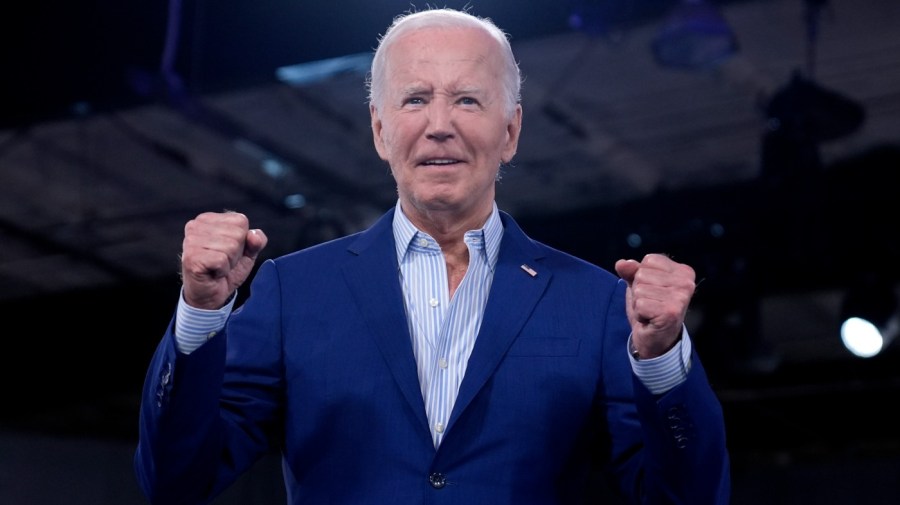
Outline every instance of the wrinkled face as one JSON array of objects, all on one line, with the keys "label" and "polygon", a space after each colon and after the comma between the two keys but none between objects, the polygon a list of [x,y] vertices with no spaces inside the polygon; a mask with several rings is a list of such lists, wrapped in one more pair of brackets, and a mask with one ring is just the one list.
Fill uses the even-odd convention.
[{"label": "wrinkled face", "polygon": [[503,63],[499,44],[487,34],[473,28],[429,28],[404,35],[389,48],[383,104],[375,104],[370,108],[375,145],[380,157],[389,163],[404,211],[424,215],[433,212],[446,212],[460,217],[488,212],[493,201],[495,181],[501,162],[509,162],[515,153],[521,125],[521,106],[509,113],[501,77]]}]

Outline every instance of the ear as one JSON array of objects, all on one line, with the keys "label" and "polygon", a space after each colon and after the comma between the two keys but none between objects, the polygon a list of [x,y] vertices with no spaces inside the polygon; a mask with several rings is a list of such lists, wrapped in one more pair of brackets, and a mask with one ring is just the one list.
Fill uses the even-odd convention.
[{"label": "ear", "polygon": [[502,159],[505,164],[511,161],[516,153],[521,131],[523,111],[520,104],[516,106],[515,112],[506,127],[507,133],[506,143],[503,150]]},{"label": "ear", "polygon": [[383,125],[378,112],[375,106],[370,104],[370,118],[375,148],[380,158],[385,161],[388,161],[387,155],[387,149],[384,142],[383,135]]}]

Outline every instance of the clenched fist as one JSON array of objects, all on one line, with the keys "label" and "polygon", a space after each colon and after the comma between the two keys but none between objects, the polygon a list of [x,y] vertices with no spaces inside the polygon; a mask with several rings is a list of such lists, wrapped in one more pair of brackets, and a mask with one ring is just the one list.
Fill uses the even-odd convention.
[{"label": "clenched fist", "polygon": [[226,212],[218,213],[208,212],[199,215],[185,225],[185,233],[181,258],[182,277],[185,301],[193,307],[205,309],[217,309],[222,307],[239,286],[248,278],[259,254],[267,243],[267,237],[261,230],[249,228],[249,220],[245,215],[235,212]]},{"label": "clenched fist", "polygon": [[627,283],[626,296],[626,311],[632,327],[632,344],[642,359],[653,358],[661,355],[673,347],[680,338],[687,310],[695,289],[695,271],[690,266],[676,262],[662,254],[648,254],[640,261],[619,259],[614,266],[619,276]]}]

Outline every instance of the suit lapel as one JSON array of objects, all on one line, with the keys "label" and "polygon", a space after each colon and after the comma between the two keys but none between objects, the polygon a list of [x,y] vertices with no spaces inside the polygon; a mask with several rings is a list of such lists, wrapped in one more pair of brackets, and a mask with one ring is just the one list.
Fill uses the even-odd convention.
[{"label": "suit lapel", "polygon": [[541,252],[508,215],[501,213],[505,229],[489,298],[474,349],[470,357],[448,427],[452,429],[453,424],[493,373],[543,294],[552,274],[550,270],[539,265],[538,261],[542,256]]},{"label": "suit lapel", "polygon": [[349,252],[355,256],[343,268],[344,276],[357,306],[373,336],[398,386],[430,440],[430,434],[416,368],[398,275],[398,267],[392,229],[393,211],[389,211],[350,245]]}]

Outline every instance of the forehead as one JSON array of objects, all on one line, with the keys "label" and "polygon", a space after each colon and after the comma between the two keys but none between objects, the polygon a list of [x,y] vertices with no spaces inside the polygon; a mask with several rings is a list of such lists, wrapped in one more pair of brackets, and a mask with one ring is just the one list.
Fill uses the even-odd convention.
[{"label": "forehead", "polygon": [[419,29],[403,35],[395,41],[388,54],[387,65],[392,75],[413,78],[418,74],[426,72],[484,72],[492,74],[498,74],[502,65],[501,48],[498,42],[483,30],[470,27],[429,27]]}]

